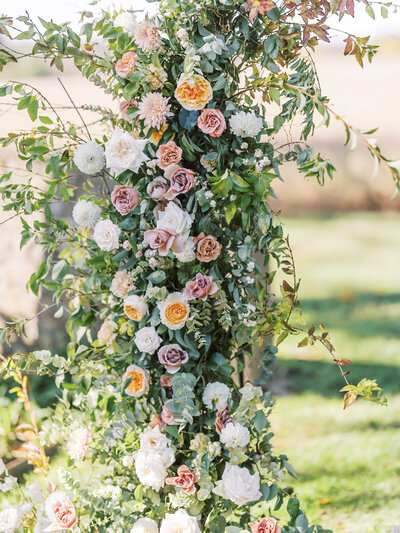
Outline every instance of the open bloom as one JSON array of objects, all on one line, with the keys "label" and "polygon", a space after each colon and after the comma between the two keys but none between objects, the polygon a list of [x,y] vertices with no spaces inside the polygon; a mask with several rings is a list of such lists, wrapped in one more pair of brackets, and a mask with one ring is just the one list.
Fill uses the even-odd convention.
[{"label": "open bloom", "polygon": [[226,499],[230,500],[238,506],[242,506],[261,498],[259,472],[251,475],[248,469],[227,463],[221,480],[216,482],[216,486],[213,491],[216,494]]},{"label": "open bloom", "polygon": [[118,212],[122,215],[126,215],[135,208],[138,204],[139,200],[139,196],[137,191],[132,187],[121,185],[116,185],[111,194],[111,199],[112,203]]},{"label": "open bloom", "polygon": [[116,74],[121,77],[125,78],[131,73],[135,70],[136,64],[136,59],[137,55],[136,52],[130,51],[132,52],[127,52],[123,54],[122,58],[117,61],[115,66]]},{"label": "open bloom", "polygon": [[184,248],[182,252],[174,252],[176,257],[180,262],[184,263],[191,262],[195,260],[195,256],[194,245],[193,239],[189,238],[188,238],[185,243]]},{"label": "open bloom", "polygon": [[121,298],[125,297],[134,287],[133,281],[131,277],[125,269],[121,271],[117,271],[115,274],[110,287],[110,290],[116,297]]},{"label": "open bloom", "polygon": [[143,319],[148,312],[148,305],[143,299],[136,295],[131,295],[124,299],[124,312],[130,319],[138,322]]},{"label": "open bloom", "polygon": [[106,164],[112,174],[116,176],[127,170],[137,173],[142,163],[148,160],[148,158],[145,154],[144,151],[147,141],[145,140],[136,139],[128,133],[116,128],[113,135],[105,144],[105,150]]},{"label": "open bloom", "polygon": [[184,295],[178,291],[170,294],[166,299],[158,304],[160,311],[160,318],[162,323],[170,329],[174,330],[181,329],[185,324],[189,317],[190,312],[190,308]]},{"label": "open bloom", "polygon": [[138,24],[137,24],[134,30],[134,40],[137,46],[146,52],[152,52],[157,50],[161,45],[161,40],[158,31],[155,27],[150,25],[147,21],[144,21]]},{"label": "open bloom", "polygon": [[166,448],[169,448],[170,441],[165,434],[161,432],[158,426],[153,429],[148,429],[143,432],[140,436],[140,451],[149,451],[153,452],[160,453],[164,452]]},{"label": "open bloom", "polygon": [[100,344],[103,345],[111,345],[115,338],[116,338],[116,334],[114,331],[116,326],[114,322],[110,320],[105,320],[107,321],[104,321],[99,330],[97,334],[97,338]]},{"label": "open bloom", "polygon": [[184,238],[173,230],[167,230],[156,228],[157,229],[145,231],[144,236],[144,243],[147,243],[153,249],[157,249],[161,256],[166,256],[170,248],[175,252],[182,252],[184,248]]},{"label": "open bloom", "polygon": [[181,161],[182,157],[182,153],[183,153],[181,148],[177,146],[175,142],[171,140],[164,144],[159,147],[156,153],[158,160],[158,166],[162,169],[166,169],[170,165],[177,164]]},{"label": "open bloom", "polygon": [[146,191],[153,200],[160,201],[164,199],[169,187],[165,179],[160,177],[158,177],[148,184]]},{"label": "open bloom", "polygon": [[177,472],[178,476],[166,479],[166,483],[169,485],[173,485],[180,488],[187,494],[193,494],[196,490],[195,483],[199,481],[200,477],[200,473],[196,471],[197,472],[192,472],[185,464],[179,467]]},{"label": "open bloom", "polygon": [[82,460],[86,455],[88,451],[89,445],[92,439],[90,431],[84,427],[80,427],[71,432],[66,445],[67,452],[71,459],[76,460]]},{"label": "open bloom", "polygon": [[210,409],[214,409],[215,408],[219,411],[223,409],[227,406],[227,403],[231,396],[228,386],[222,383],[218,382],[214,382],[207,384],[204,390],[202,400],[206,407]]},{"label": "open bloom", "polygon": [[20,524],[22,516],[22,512],[16,507],[9,507],[0,512],[0,532],[5,533],[13,533],[17,529]]},{"label": "open bloom", "polygon": [[128,385],[125,390],[126,394],[137,398],[142,396],[148,392],[150,380],[150,375],[148,371],[136,365],[131,365],[127,367],[121,381],[125,382],[129,377],[130,381]]},{"label": "open bloom", "polygon": [[261,131],[263,126],[263,122],[262,118],[258,117],[254,112],[248,112],[240,111],[231,117],[229,123],[231,129],[234,135],[242,137],[256,137]]},{"label": "open bloom", "polygon": [[74,505],[69,497],[64,493],[60,491],[56,491],[47,498],[45,504],[45,508],[47,516],[51,523],[51,524],[46,530],[47,532],[71,529],[77,522],[77,517]]},{"label": "open bloom", "polygon": [[202,132],[211,136],[212,137],[220,137],[227,127],[226,122],[224,116],[219,109],[206,108],[208,109],[203,109],[198,119],[197,124],[199,128]]},{"label": "open bloom", "polygon": [[158,349],[160,345],[162,340],[157,333],[154,327],[144,327],[137,331],[135,338],[135,343],[139,351],[146,353],[152,354]]},{"label": "open bloom", "polygon": [[213,93],[211,85],[204,77],[198,74],[193,75],[195,76],[189,77],[182,76],[178,82],[175,92],[175,97],[184,109],[189,110],[202,110],[213,97]]},{"label": "open bloom", "polygon": [[172,116],[170,109],[169,98],[165,97],[160,93],[152,92],[144,96],[138,107],[139,109],[139,118],[143,120],[145,125],[150,128],[154,128],[159,131],[166,121],[167,117]]},{"label": "open bloom", "polygon": [[141,519],[137,520],[130,531],[130,533],[158,533],[158,528],[157,524],[154,520],[147,518],[139,518]]},{"label": "open bloom", "polygon": [[190,229],[193,221],[189,214],[178,206],[175,202],[170,201],[164,210],[158,212],[157,228],[164,229],[169,231],[171,230],[182,236],[185,240],[188,238]]},{"label": "open bloom", "polygon": [[161,456],[156,453],[145,451],[139,451],[136,453],[135,464],[135,470],[141,484],[147,487],[150,487],[157,491],[164,487],[167,474],[167,468]]},{"label": "open bloom", "polygon": [[195,517],[193,517],[187,513],[187,511],[183,509],[179,509],[178,511],[173,514],[166,514],[161,524],[160,533],[201,533],[198,523]]},{"label": "open bloom", "polygon": [[217,240],[214,236],[208,235],[207,236],[203,233],[194,238],[197,250],[195,255],[197,260],[201,262],[209,262],[218,258],[222,250],[222,246]]},{"label": "open bloom", "polygon": [[166,178],[170,183],[169,189],[165,195],[165,199],[171,200],[180,194],[183,194],[187,192],[193,187],[195,175],[193,171],[185,168],[181,168],[180,166],[174,164],[167,167],[164,174]]},{"label": "open bloom", "polygon": [[85,200],[79,200],[75,205],[72,212],[73,219],[75,223],[79,226],[89,227],[93,226],[97,223],[101,216],[101,208],[97,205],[89,201]]},{"label": "open bloom", "polygon": [[281,528],[277,524],[276,518],[269,517],[271,518],[263,518],[260,522],[254,523],[250,523],[248,524],[251,529],[251,533],[281,533]]},{"label": "open bloom", "polygon": [[238,423],[229,422],[221,431],[220,436],[220,441],[228,447],[226,448],[234,449],[238,447],[244,447],[249,444],[250,436],[249,430],[244,426]]},{"label": "open bloom", "polygon": [[207,276],[197,272],[195,280],[187,282],[185,288],[184,294],[187,299],[190,300],[198,298],[204,301],[206,300],[208,296],[212,296],[214,294],[218,291],[218,286],[213,280],[211,276]]},{"label": "open bloom", "polygon": [[174,374],[179,371],[180,367],[188,361],[188,355],[186,351],[182,349],[179,345],[175,344],[169,344],[171,345],[166,345],[160,348],[158,352],[158,356],[160,363],[164,365],[164,367],[170,374]]},{"label": "open bloom", "polygon": [[99,173],[104,168],[105,162],[104,149],[94,141],[90,141],[79,145],[75,148],[73,158],[75,164],[80,171],[89,175],[94,175]]},{"label": "open bloom", "polygon": [[95,227],[93,237],[96,243],[102,251],[109,251],[113,250],[118,249],[119,245],[119,236],[121,231],[118,225],[115,224],[109,219],[98,221]]}]

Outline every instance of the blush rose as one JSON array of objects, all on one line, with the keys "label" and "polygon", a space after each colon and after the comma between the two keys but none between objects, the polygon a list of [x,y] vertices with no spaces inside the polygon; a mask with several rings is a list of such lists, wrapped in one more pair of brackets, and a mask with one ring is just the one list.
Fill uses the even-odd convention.
[{"label": "blush rose", "polygon": [[206,108],[208,109],[203,109],[198,119],[197,124],[200,130],[204,133],[213,137],[220,137],[227,127],[225,119],[221,111],[218,109]]}]

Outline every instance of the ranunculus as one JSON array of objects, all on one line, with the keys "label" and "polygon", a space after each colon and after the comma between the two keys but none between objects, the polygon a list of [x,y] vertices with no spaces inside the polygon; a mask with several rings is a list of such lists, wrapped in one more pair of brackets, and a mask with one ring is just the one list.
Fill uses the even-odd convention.
[{"label": "ranunculus", "polygon": [[138,192],[133,188],[128,186],[120,185],[116,185],[111,194],[111,200],[114,206],[118,212],[122,215],[127,215],[131,211],[137,206],[139,201],[139,197]]},{"label": "ranunculus", "polygon": [[185,465],[183,465],[178,468],[177,477],[167,478],[166,483],[180,488],[187,494],[193,494],[196,490],[195,483],[199,481],[200,477],[200,473],[196,471],[192,471]]},{"label": "ranunculus", "polygon": [[212,137],[218,137],[222,135],[226,128],[226,123],[223,113],[218,109],[209,108],[203,109],[198,119],[197,124],[201,131],[206,134]]},{"label": "ranunculus", "polygon": [[159,168],[164,169],[173,164],[177,164],[181,161],[182,157],[182,153],[183,153],[181,148],[177,146],[175,142],[171,140],[165,144],[160,146],[156,153],[158,160],[158,164]]},{"label": "ranunculus", "polygon": [[165,195],[169,188],[168,184],[164,178],[158,177],[148,184],[147,189],[147,193],[153,200],[160,201],[164,199]]},{"label": "ranunculus", "polygon": [[158,349],[161,344],[162,340],[157,333],[154,327],[144,327],[137,331],[136,335],[134,340],[137,347],[141,352],[152,354]]},{"label": "ranunculus", "polygon": [[138,322],[143,319],[148,312],[148,305],[143,299],[136,295],[131,295],[124,299],[124,312],[130,319]]},{"label": "ranunculus", "polygon": [[115,274],[110,287],[110,290],[116,297],[121,298],[125,297],[134,287],[133,281],[131,277],[125,269],[121,271],[117,271]]},{"label": "ranunculus", "polygon": [[135,70],[136,64],[136,59],[137,55],[136,52],[127,52],[116,62],[115,66],[116,74],[121,77],[125,78],[131,73]]},{"label": "ranunculus", "polygon": [[116,128],[113,135],[105,144],[106,165],[114,176],[117,176],[126,170],[130,170],[136,174],[139,170],[141,164],[149,159],[145,154],[144,151],[147,141],[143,139],[136,139],[129,133]]},{"label": "ranunculus", "polygon": [[260,522],[254,523],[249,522],[248,524],[251,529],[251,533],[281,533],[281,528],[277,524],[276,519],[271,517],[267,518],[264,517]]},{"label": "ranunculus", "polygon": [[174,374],[179,371],[180,367],[188,361],[188,355],[186,351],[181,348],[178,344],[169,344],[171,345],[166,345],[160,348],[158,352],[158,357],[160,362],[170,374]]},{"label": "ranunculus", "polygon": [[218,433],[221,433],[222,429],[226,427],[226,425],[232,422],[233,421],[230,409],[227,405],[224,409],[218,412],[216,417],[215,424],[216,429]]},{"label": "ranunculus", "polygon": [[153,249],[157,249],[161,256],[166,256],[170,248],[175,252],[182,252],[184,248],[185,241],[183,237],[174,231],[157,228],[153,230],[149,230],[145,231],[144,236],[144,243],[148,244]]},{"label": "ranunculus", "polygon": [[167,167],[165,171],[165,177],[170,183],[169,189],[165,195],[165,199],[171,200],[180,194],[183,194],[187,192],[193,187],[195,175],[194,172],[188,169],[179,167],[179,166],[174,164]]},{"label": "ranunculus", "polygon": [[141,519],[137,520],[130,531],[130,533],[158,533],[158,528],[157,524],[154,520],[147,518],[139,518]]},{"label": "ranunculus", "polygon": [[201,533],[198,523],[195,517],[193,517],[187,513],[187,511],[183,509],[179,509],[178,511],[173,514],[166,514],[161,524],[160,533]]},{"label": "ranunculus", "polygon": [[217,259],[221,252],[222,246],[217,240],[214,236],[208,235],[207,236],[202,233],[193,239],[196,245],[197,251],[195,255],[197,260],[201,262],[209,262],[213,260]]},{"label": "ranunculus", "polygon": [[213,491],[216,494],[226,499],[230,500],[238,506],[242,506],[261,498],[259,472],[251,475],[248,469],[227,463],[221,480],[216,482],[216,486]]},{"label": "ranunculus", "polygon": [[128,115],[128,110],[132,108],[133,107],[138,107],[138,105],[137,101],[132,99],[133,100],[127,101],[122,101],[120,104],[119,108],[123,119],[130,123],[134,122],[133,121]]},{"label": "ranunculus", "polygon": [[110,320],[105,320],[107,321],[104,321],[99,330],[97,334],[97,338],[100,344],[103,345],[109,345],[113,342],[116,337],[116,333],[114,331],[115,327],[115,323],[114,322]]},{"label": "ranunculus", "polygon": [[122,377],[122,382],[125,382],[129,377],[130,381],[128,385],[125,390],[126,394],[137,398],[142,396],[148,392],[150,381],[150,374],[147,370],[140,367],[136,365],[129,365]]},{"label": "ranunculus", "polygon": [[92,439],[90,431],[84,427],[79,427],[73,431],[69,436],[67,441],[66,446],[67,451],[70,458],[76,460],[82,460],[86,456],[90,443]]},{"label": "ranunculus", "polygon": [[211,85],[204,77],[198,74],[196,74],[191,77],[186,77],[182,75],[177,85],[175,92],[175,97],[183,108],[187,110],[202,110],[213,97],[213,93]]},{"label": "ranunculus", "polygon": [[0,532],[5,533],[13,533],[17,529],[21,522],[22,512],[16,507],[9,507],[0,512]]},{"label": "ranunculus", "polygon": [[207,276],[197,272],[195,280],[187,282],[185,287],[184,294],[188,300],[192,300],[198,298],[204,301],[206,300],[208,296],[212,296],[214,294],[218,291],[218,286],[213,280],[211,276]]},{"label": "ranunculus", "polygon": [[93,237],[96,243],[102,251],[111,251],[119,248],[119,236],[121,231],[118,225],[115,224],[109,219],[98,221],[95,227]]},{"label": "ranunculus", "polygon": [[170,293],[166,299],[158,303],[158,306],[160,310],[160,318],[162,323],[170,329],[174,330],[181,329],[185,324],[189,317],[190,309],[186,299],[182,293],[178,292]]},{"label": "ranunculus", "polygon": [[46,513],[51,523],[51,525],[45,530],[47,532],[71,529],[77,522],[77,517],[74,505],[69,497],[64,493],[60,491],[56,491],[47,498],[45,504]]},{"label": "ranunculus", "polygon": [[169,231],[171,230],[181,235],[185,240],[188,238],[190,229],[193,221],[189,214],[178,206],[174,201],[170,201],[164,210],[158,212],[157,228],[164,229]]}]

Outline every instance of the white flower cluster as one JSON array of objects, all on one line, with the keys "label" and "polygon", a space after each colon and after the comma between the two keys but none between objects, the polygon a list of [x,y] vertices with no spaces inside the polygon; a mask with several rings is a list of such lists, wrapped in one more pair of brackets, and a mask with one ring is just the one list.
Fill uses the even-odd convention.
[{"label": "white flower cluster", "polygon": [[93,491],[93,496],[95,497],[99,497],[105,499],[110,499],[116,501],[120,500],[121,494],[122,492],[120,487],[116,485],[108,484],[104,484],[106,485],[102,485]]}]

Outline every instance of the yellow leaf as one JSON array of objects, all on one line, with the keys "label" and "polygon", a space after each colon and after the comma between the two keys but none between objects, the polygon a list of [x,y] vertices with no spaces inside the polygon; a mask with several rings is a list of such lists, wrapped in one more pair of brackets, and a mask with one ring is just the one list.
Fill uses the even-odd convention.
[{"label": "yellow leaf", "polygon": [[321,499],[317,499],[317,502],[321,505],[326,505],[332,502],[332,499],[330,498],[319,498]]}]

